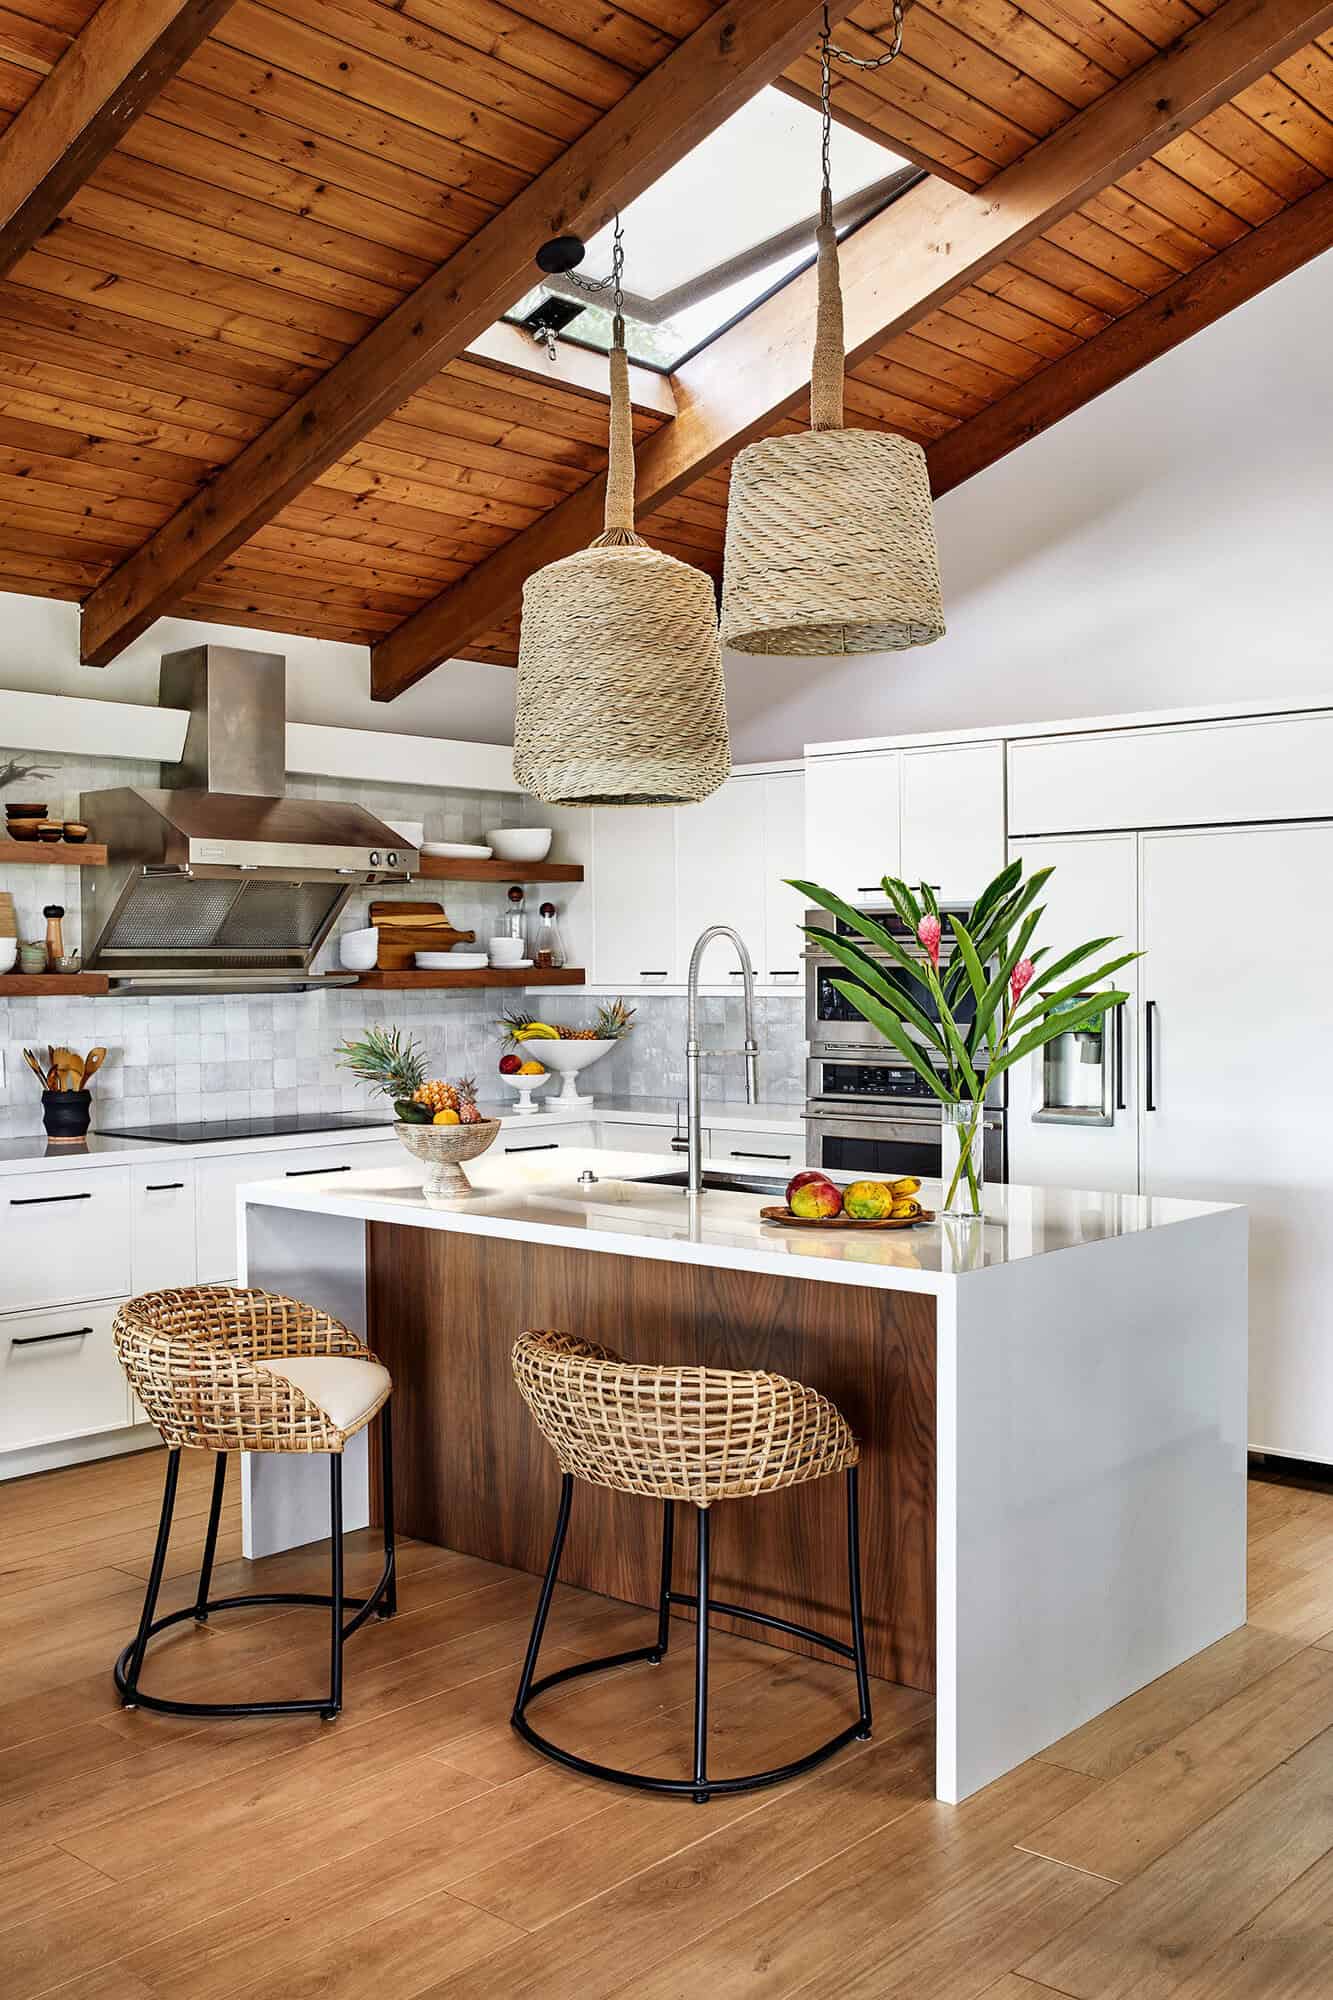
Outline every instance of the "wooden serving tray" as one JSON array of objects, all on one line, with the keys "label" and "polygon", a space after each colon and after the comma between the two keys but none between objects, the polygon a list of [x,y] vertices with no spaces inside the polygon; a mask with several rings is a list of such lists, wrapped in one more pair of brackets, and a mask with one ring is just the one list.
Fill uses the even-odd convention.
[{"label": "wooden serving tray", "polygon": [[820,1218],[797,1217],[787,1206],[769,1206],[760,1210],[761,1219],[766,1223],[792,1228],[867,1230],[901,1230],[931,1223],[936,1219],[935,1212],[924,1210],[914,1217],[866,1219],[849,1217],[844,1214]]}]

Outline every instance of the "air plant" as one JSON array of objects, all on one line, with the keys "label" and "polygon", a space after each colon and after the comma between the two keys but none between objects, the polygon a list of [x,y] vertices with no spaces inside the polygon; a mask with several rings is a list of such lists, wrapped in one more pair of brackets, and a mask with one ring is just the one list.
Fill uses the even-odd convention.
[{"label": "air plant", "polygon": [[4,763],[0,763],[0,791],[11,785],[27,781],[31,779],[46,780],[53,778],[55,774],[50,768],[24,764],[17,759],[11,759]]}]

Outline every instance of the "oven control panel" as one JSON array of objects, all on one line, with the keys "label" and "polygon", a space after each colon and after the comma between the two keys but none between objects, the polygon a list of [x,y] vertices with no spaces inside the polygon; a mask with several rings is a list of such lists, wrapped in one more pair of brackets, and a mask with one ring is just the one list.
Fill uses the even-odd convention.
[{"label": "oven control panel", "polygon": [[812,1094],[825,1098],[858,1098],[932,1100],[932,1093],[909,1064],[860,1063],[837,1061],[823,1061],[812,1064],[813,1078]]}]

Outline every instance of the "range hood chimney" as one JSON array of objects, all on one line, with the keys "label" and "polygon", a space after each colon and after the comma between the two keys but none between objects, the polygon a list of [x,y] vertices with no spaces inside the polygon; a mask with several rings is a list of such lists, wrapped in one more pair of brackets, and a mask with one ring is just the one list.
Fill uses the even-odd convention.
[{"label": "range hood chimney", "polygon": [[388,826],[358,805],[285,797],[285,661],[281,655],[210,644],[166,656],[161,663],[159,704],[188,710],[188,722],[180,761],[160,767],[160,788],[124,788],[83,794],[80,815],[110,851],[107,870],[82,870],[84,963],[88,969],[107,973],[120,990],[181,992],[258,991],[353,983],[354,974],[313,974],[308,970],[354,887],[410,879],[419,855]]}]

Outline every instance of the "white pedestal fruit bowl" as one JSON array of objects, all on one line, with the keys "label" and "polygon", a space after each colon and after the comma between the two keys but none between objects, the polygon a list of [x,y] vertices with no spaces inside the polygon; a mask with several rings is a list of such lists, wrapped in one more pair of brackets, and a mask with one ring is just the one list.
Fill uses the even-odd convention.
[{"label": "white pedestal fruit bowl", "polygon": [[615,1038],[567,1040],[542,1039],[527,1041],[524,1045],[524,1053],[564,1078],[562,1090],[555,1102],[564,1107],[591,1105],[595,1099],[580,1094],[577,1088],[577,1074],[618,1045]]}]

